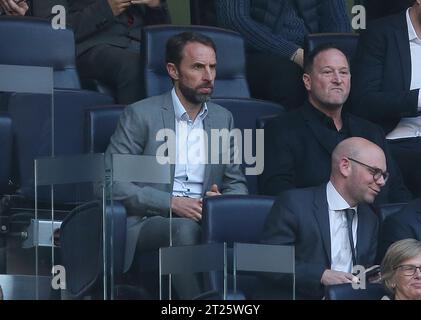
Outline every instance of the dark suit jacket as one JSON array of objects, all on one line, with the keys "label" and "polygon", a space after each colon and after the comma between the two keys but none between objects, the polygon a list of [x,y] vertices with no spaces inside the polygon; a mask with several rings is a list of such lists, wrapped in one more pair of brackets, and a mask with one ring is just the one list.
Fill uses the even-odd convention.
[{"label": "dark suit jacket", "polygon": [[[265,144],[264,171],[259,180],[261,193],[272,195],[276,195],[285,190],[319,185],[329,180],[331,168],[331,155],[339,140],[332,137],[332,133],[314,111],[313,107],[308,102],[304,106],[285,115],[276,118],[265,126]],[[411,201],[412,196],[404,184],[399,170],[389,153],[383,132],[379,127],[365,120],[349,114],[343,114],[343,120],[348,122],[348,136],[363,137],[377,144],[386,152],[387,168],[391,175],[386,185],[376,199],[376,203],[401,202]]]},{"label": "dark suit jacket", "polygon": [[[320,299],[323,295],[323,287],[320,282],[323,272],[331,267],[331,245],[328,206],[326,192],[326,183],[320,186],[303,189],[290,190],[281,194],[275,202],[265,223],[262,239],[263,244],[295,245],[296,269],[296,297],[300,299]],[[358,205],[358,221],[356,251],[357,264],[368,267],[373,264],[376,255],[378,228],[378,219],[368,205]],[[271,281],[278,282],[282,287],[284,277],[274,274]]]},{"label": "dark suit jacket", "polygon": [[[67,0],[69,8],[68,23],[73,29],[75,34],[77,54],[78,55],[99,44],[108,44],[124,48],[128,46],[132,38],[140,41],[141,35],[141,27],[145,25],[165,23],[169,23],[170,21],[165,0],[161,0],[162,6],[158,8],[150,8],[144,5],[133,5],[127,10],[115,18],[107,1],[103,0]],[[129,12],[134,19],[133,24],[130,28],[127,22]]]},{"label": "dark suit jacket", "polygon": [[361,35],[352,73],[351,108],[352,112],[358,115],[381,125],[387,134],[394,129],[401,118],[417,116],[418,93],[419,89],[410,90],[411,74],[411,60],[407,25],[406,20],[406,11],[399,14],[373,21]]},{"label": "dark suit jacket", "polygon": [[379,240],[379,246],[377,262],[380,262],[390,245],[396,241],[409,238],[413,238],[421,241],[421,197],[409,203],[402,211],[391,215],[385,219],[381,226]]}]

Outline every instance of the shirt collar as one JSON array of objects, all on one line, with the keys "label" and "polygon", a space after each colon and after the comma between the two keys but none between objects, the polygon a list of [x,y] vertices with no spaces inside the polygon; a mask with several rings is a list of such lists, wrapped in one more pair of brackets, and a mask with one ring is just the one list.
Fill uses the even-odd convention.
[{"label": "shirt collar", "polygon": [[[175,118],[178,120],[183,120],[185,121],[190,120],[188,115],[184,107],[179,99],[177,95],[174,86],[171,92],[175,114]],[[208,111],[207,104],[203,103],[201,110],[198,115],[198,118],[203,121],[204,119],[207,115]]]},{"label": "shirt collar", "polygon": [[[313,117],[316,119],[326,127],[333,130],[337,131],[336,127],[332,118],[329,117],[325,114],[315,107],[314,107],[309,101],[305,104],[308,111],[311,115]],[[342,110],[341,115],[343,125],[340,131],[347,131],[348,129],[348,117],[347,113]]]},{"label": "shirt collar", "polygon": [[408,8],[406,12],[406,17],[408,29],[408,33],[409,41],[416,40],[417,40],[421,41],[421,39],[419,39],[414,27],[411,20],[409,12],[410,12],[410,8]]},{"label": "shirt collar", "polygon": [[357,207],[351,207],[336,189],[332,183],[333,182],[329,181],[326,188],[328,205],[329,209],[330,210],[335,211],[342,210],[350,208],[357,210]]}]

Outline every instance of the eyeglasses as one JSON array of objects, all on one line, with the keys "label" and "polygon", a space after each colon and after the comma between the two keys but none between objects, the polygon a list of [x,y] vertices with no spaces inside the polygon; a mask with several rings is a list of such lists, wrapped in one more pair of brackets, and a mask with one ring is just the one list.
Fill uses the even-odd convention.
[{"label": "eyeglasses", "polygon": [[382,171],[381,169],[373,167],[359,161],[349,157],[347,159],[363,166],[366,167],[373,176],[374,181],[377,181],[381,178],[379,177],[383,177],[385,183],[387,181],[389,177],[389,173],[386,171]]},{"label": "eyeglasses", "polygon": [[403,275],[407,276],[411,276],[415,275],[417,268],[421,274],[421,264],[420,266],[410,265],[400,265],[396,267],[395,266],[394,270],[399,269],[402,271]]}]

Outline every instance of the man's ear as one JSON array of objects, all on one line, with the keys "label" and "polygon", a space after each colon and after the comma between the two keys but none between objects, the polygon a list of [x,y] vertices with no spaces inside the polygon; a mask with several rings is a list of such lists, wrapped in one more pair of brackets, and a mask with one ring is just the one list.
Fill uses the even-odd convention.
[{"label": "man's ear", "polygon": [[311,89],[311,78],[309,74],[305,73],[304,73],[302,78],[304,83],[304,85],[307,91],[310,91]]},{"label": "man's ear", "polygon": [[174,63],[167,63],[166,67],[169,75],[173,80],[179,80],[179,77],[178,70]]},{"label": "man's ear", "polygon": [[339,163],[339,169],[341,173],[344,177],[347,177],[351,175],[352,168],[351,167],[350,161],[346,158],[345,157],[341,159]]}]

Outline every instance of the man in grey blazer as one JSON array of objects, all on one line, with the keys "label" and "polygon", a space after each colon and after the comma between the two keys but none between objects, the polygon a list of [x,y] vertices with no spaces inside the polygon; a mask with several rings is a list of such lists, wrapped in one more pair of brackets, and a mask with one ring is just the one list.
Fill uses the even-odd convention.
[{"label": "man in grey blazer", "polygon": [[[210,140],[211,130],[234,129],[232,114],[222,107],[208,101],[212,93],[216,71],[216,51],[214,43],[210,38],[196,33],[187,32],[171,37],[167,43],[166,54],[167,71],[175,86],[170,92],[143,100],[128,106],[122,116],[106,152],[107,160],[111,154],[157,155],[163,146],[167,148],[171,159],[171,151],[176,150],[175,163],[171,164],[171,185],[153,185],[129,183],[117,183],[114,187],[114,196],[123,202],[129,214],[125,266],[125,271],[132,265],[134,254],[158,249],[169,245],[169,218],[170,206],[174,218],[172,222],[172,233],[173,245],[194,245],[200,241],[200,225],[202,210],[202,197],[224,194],[247,194],[246,181],[239,164],[234,164],[234,147],[232,138],[228,150],[222,150],[224,144],[219,144],[217,150]],[[173,282],[179,298],[191,298],[200,293],[197,283],[191,278],[173,276]],[[208,148],[208,154],[216,154],[218,159],[230,151],[230,163],[210,163],[206,157],[199,159],[193,150],[198,147]],[[163,128],[175,133],[176,139],[157,140],[157,135]],[[187,159],[181,160],[187,150]]]},{"label": "man in grey blazer", "polygon": [[68,0],[68,23],[73,29],[75,34],[78,70],[82,77],[96,79],[112,87],[116,92],[117,102],[121,104],[133,103],[144,97],[142,91],[141,61],[140,57],[141,31],[142,27],[146,25],[170,23],[170,19],[165,0]]}]

